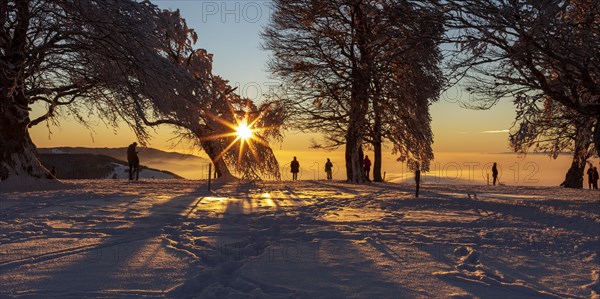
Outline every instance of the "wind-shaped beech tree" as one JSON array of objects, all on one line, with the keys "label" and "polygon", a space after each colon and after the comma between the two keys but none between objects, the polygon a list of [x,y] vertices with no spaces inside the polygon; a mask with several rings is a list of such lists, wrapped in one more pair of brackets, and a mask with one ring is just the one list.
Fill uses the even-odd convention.
[{"label": "wind-shaped beech tree", "polygon": [[[279,165],[267,141],[272,139],[281,140],[282,136],[281,130],[286,119],[285,109],[279,101],[268,101],[256,104],[236,94],[226,80],[212,74],[212,55],[202,48],[194,50],[191,46],[196,40],[196,33],[187,27],[186,23],[177,12],[164,11],[165,18],[169,19],[169,24],[163,32],[163,43],[169,58],[173,63],[183,66],[198,83],[194,92],[201,106],[194,122],[190,124],[175,118],[154,118],[150,120],[144,118],[145,124],[150,125],[168,124],[174,126],[181,138],[195,141],[207,154],[215,166],[216,175],[225,179],[233,177],[231,169],[247,178],[280,178]],[[248,130],[249,136],[240,136],[238,131],[241,126]]]},{"label": "wind-shaped beech tree", "polygon": [[[182,137],[191,140],[197,140],[199,145],[211,159],[215,167],[216,176],[227,180],[233,176],[230,170],[233,170],[244,177],[252,179],[265,178],[280,179],[279,165],[267,141],[271,139],[281,140],[282,136],[281,132],[286,116],[285,109],[276,101],[267,102],[256,104],[233,93],[233,88],[220,77],[216,76],[212,80],[210,101],[206,101],[201,117],[201,131],[182,131]],[[239,132],[243,129],[247,132]]]},{"label": "wind-shaped beech tree", "polygon": [[[263,178],[280,179],[279,165],[272,150],[268,144],[268,140],[274,139],[279,140],[283,137],[281,130],[287,117],[284,107],[277,101],[269,101],[256,104],[233,93],[230,86],[217,76],[214,81],[216,89],[219,93],[210,104],[210,112],[204,122],[203,135],[197,136],[201,146],[207,153],[215,165],[215,170],[218,177],[231,177],[230,169],[247,178],[254,179]],[[235,132],[230,131],[235,128]]]},{"label": "wind-shaped beech tree", "polygon": [[[10,175],[26,175],[45,178],[49,173],[39,162],[36,149],[29,136],[28,129],[47,120],[58,118],[60,113],[69,113],[85,123],[84,113],[93,114],[114,127],[122,120],[135,132],[142,143],[149,138],[148,127],[158,125],[171,125],[196,137],[231,132],[230,128],[225,131],[207,132],[203,120],[212,119],[205,103],[215,100],[216,90],[228,87],[216,87],[211,72],[212,57],[205,50],[192,50],[191,46],[196,40],[196,34],[187,27],[177,12],[162,11],[147,1],[142,2],[122,0],[82,0],[78,1],[56,0],[24,0],[14,1],[0,0],[0,74],[0,179],[5,179]],[[274,159],[255,160],[246,163],[259,170],[271,169],[265,163]],[[45,114],[32,116],[31,105],[45,103]],[[265,150],[267,157],[271,150]]]},{"label": "wind-shaped beech tree", "polygon": [[[441,9],[445,10],[450,37],[459,46],[449,68],[455,72],[455,78],[467,79],[470,91],[478,95],[477,107],[488,108],[503,99],[516,99],[517,104],[525,99],[532,105],[552,107],[561,118],[551,117],[553,127],[558,128],[564,124],[563,120],[570,120],[570,125],[565,130],[577,129],[587,131],[588,125],[595,125],[589,134],[568,134],[569,149],[575,153],[572,167],[567,174],[565,186],[581,188],[582,165],[588,154],[587,150],[581,150],[591,133],[596,151],[600,151],[600,9],[597,0],[552,1],[500,0],[493,1],[481,0],[455,1],[445,1]],[[566,137],[563,130],[547,130],[548,124],[544,122],[536,121],[518,129],[516,137],[532,140],[536,135],[525,137],[522,133],[541,132],[554,134],[554,138]],[[532,125],[542,125],[542,128],[533,130]],[[518,145],[532,144],[527,141]]]},{"label": "wind-shaped beech tree", "polygon": [[375,171],[376,179],[381,179],[381,145],[384,138],[390,140],[402,161],[420,161],[426,170],[433,156],[431,146],[433,139],[430,127],[429,104],[436,99],[440,89],[440,73],[437,67],[440,57],[435,41],[442,33],[442,22],[428,1],[376,1],[354,0],[316,1],[301,0],[289,1],[274,1],[274,15],[270,24],[263,33],[265,48],[273,52],[273,58],[269,66],[273,73],[284,81],[287,99],[294,112],[293,118],[300,129],[307,131],[318,131],[323,133],[329,141],[325,143],[326,147],[346,146],[346,171],[349,182],[362,182],[366,179],[362,166],[363,146],[368,142],[373,144],[376,152]]}]

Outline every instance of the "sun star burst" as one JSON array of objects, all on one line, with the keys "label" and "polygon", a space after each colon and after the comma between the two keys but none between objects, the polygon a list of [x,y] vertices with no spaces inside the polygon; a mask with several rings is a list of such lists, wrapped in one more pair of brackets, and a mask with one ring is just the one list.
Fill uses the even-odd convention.
[{"label": "sun star burst", "polygon": [[[241,117],[235,117],[233,122],[224,119],[216,115],[209,113],[212,119],[230,128],[232,130],[228,132],[219,133],[204,137],[203,140],[220,139],[230,137],[235,137],[219,154],[214,161],[221,159],[235,144],[239,143],[238,163],[240,163],[243,157],[245,151],[249,150],[254,158],[255,159],[259,159],[255,143],[268,146],[267,141],[259,134],[269,128],[256,126],[269,108],[257,113],[251,113],[247,112]],[[234,116],[235,114],[232,108],[231,112]]]},{"label": "sun star burst", "polygon": [[239,123],[236,129],[237,136],[243,140],[247,140],[252,138],[253,136],[253,130],[244,122],[240,123]]}]

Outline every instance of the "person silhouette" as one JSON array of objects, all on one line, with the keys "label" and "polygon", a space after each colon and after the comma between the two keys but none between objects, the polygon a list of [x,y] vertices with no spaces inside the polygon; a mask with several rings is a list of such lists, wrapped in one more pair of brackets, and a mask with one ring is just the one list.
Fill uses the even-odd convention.
[{"label": "person silhouette", "polygon": [[327,161],[325,165],[325,171],[327,175],[327,180],[332,180],[332,171],[333,165],[329,158],[327,158]]},{"label": "person silhouette", "polygon": [[495,186],[498,178],[498,173],[497,164],[498,163],[494,162],[492,168],[493,185]]},{"label": "person silhouette", "polygon": [[588,177],[588,181],[589,189],[591,190],[593,188],[594,176],[594,169],[590,164],[590,166],[587,172]]},{"label": "person silhouette", "polygon": [[294,156],[293,160],[290,164],[291,169],[292,177],[293,180],[297,180],[298,174],[300,167],[300,165],[296,157]]},{"label": "person silhouette", "polygon": [[370,182],[369,175],[370,177],[370,172],[371,162],[367,155],[365,155],[365,157],[363,161],[363,165],[365,174],[368,181],[369,180]]},{"label": "person silhouette", "polygon": [[135,142],[134,142],[128,147],[127,152],[127,157],[129,168],[129,180],[133,180],[133,176],[139,166],[139,158],[137,154],[138,153],[136,150],[137,143]]}]

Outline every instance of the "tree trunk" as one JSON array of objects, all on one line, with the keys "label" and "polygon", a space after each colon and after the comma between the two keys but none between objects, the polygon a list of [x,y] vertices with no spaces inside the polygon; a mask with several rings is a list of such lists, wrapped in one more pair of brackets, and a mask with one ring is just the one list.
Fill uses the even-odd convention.
[{"label": "tree trunk", "polygon": [[362,138],[360,138],[354,135],[349,135],[347,139],[346,148],[345,155],[346,153],[346,165],[348,182],[360,183],[365,182],[365,175],[362,161],[360,153],[361,153]]},{"label": "tree trunk", "polygon": [[560,185],[567,188],[571,188],[582,189],[583,187],[584,176],[584,172],[586,164],[585,160],[581,160],[577,158],[575,153],[571,166],[566,175],[565,181]]},{"label": "tree trunk", "polygon": [[368,95],[367,91],[368,87],[368,81],[359,75],[357,80],[353,83],[353,88],[349,121],[346,137],[346,152],[345,150],[347,177],[349,182],[360,183],[367,181],[364,170],[362,156],[362,145],[366,122],[366,116],[368,105]]},{"label": "tree trunk", "polygon": [[360,183],[367,181],[364,170],[363,164],[362,145],[363,141],[364,127],[366,123],[366,104],[368,100],[366,98],[366,88],[364,94],[365,97],[357,97],[352,105],[346,138],[346,152],[345,150],[346,161],[347,177],[349,182]]},{"label": "tree trunk", "polygon": [[369,105],[369,90],[371,82],[370,63],[372,62],[369,51],[370,39],[370,33],[367,28],[367,24],[364,19],[364,15],[362,11],[361,2],[357,2],[353,7],[352,18],[355,43],[354,48],[361,54],[356,56],[352,54],[351,61],[352,66],[351,81],[351,91],[349,107],[349,114],[348,125],[346,133],[346,147],[345,152],[347,177],[349,182],[362,183],[367,180],[364,170],[363,161],[361,158],[363,140],[367,123],[366,118]]},{"label": "tree trunk", "polygon": [[594,146],[596,151],[596,155],[600,155],[600,117],[598,117],[597,116],[596,121],[594,128],[593,137]]},{"label": "tree trunk", "polygon": [[[374,154],[373,175],[373,180],[376,182],[383,182],[382,171],[382,142],[380,141],[376,141],[373,143],[374,149]],[[378,133],[376,132],[375,134],[377,138]]]},{"label": "tree trunk", "polygon": [[220,148],[217,143],[217,140],[208,140],[201,142],[201,145],[211,160],[214,166],[215,173],[218,178],[223,178],[227,180],[235,178],[228,168],[226,164],[220,154]]},{"label": "tree trunk", "polygon": [[31,139],[28,130],[28,126],[30,122],[27,101],[22,88],[18,88],[12,93],[7,86],[7,82],[3,80],[0,87],[2,93],[0,97],[0,180],[4,180],[13,175],[23,176],[23,175],[40,178],[44,178],[51,177],[48,170],[40,163],[36,148]]},{"label": "tree trunk", "polygon": [[373,100],[374,119],[373,134],[374,159],[373,168],[373,180],[376,182],[383,182],[382,173],[382,133],[381,111],[378,102],[378,95]]},{"label": "tree trunk", "polygon": [[[589,148],[592,144],[592,139],[591,141],[588,134],[586,137],[586,131],[591,130],[591,126],[584,126],[588,123],[587,120],[579,123],[578,128],[578,133],[576,137],[572,163],[570,168],[567,173],[564,182],[560,185],[567,188],[583,189],[584,174],[586,163],[589,156]],[[597,123],[596,128],[597,130]]]},{"label": "tree trunk", "polygon": [[27,43],[27,31],[29,27],[29,1],[16,1],[17,12],[15,17],[17,24],[11,40],[5,45],[3,58],[5,67],[0,72],[0,180],[4,180],[13,175],[24,175],[41,178],[49,177],[49,171],[43,167],[39,160],[36,148],[32,141],[28,132],[29,118],[29,103],[25,88],[25,71],[19,67],[26,65],[27,58],[24,48]]}]

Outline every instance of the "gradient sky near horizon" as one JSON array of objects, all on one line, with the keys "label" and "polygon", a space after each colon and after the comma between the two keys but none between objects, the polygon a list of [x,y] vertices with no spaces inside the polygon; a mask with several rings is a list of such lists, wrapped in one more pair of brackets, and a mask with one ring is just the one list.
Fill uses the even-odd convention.
[{"label": "gradient sky near horizon", "polygon": [[[270,1],[206,1],[192,0],[182,1],[152,0],[161,8],[174,10],[178,8],[190,27],[195,29],[199,37],[196,47],[206,49],[214,55],[213,72],[230,81],[231,85],[239,87],[237,91],[240,95],[258,100],[260,95],[269,92],[269,86],[278,85],[278,81],[272,78],[265,68],[270,54],[260,48],[260,31],[268,23],[271,12]],[[484,111],[469,110],[461,107],[459,101],[467,100],[459,89],[453,89],[443,94],[441,99],[431,106],[432,126],[435,137],[434,150],[440,152],[498,153],[508,151],[508,133],[515,116],[514,107],[510,101],[501,102],[490,110]],[[134,135],[126,126],[116,129],[108,127],[100,120],[93,122],[92,132],[68,117],[61,120],[59,127],[50,127],[51,135],[47,126],[39,125],[31,130],[32,138],[38,147],[78,146],[91,147],[123,147],[136,140]],[[316,135],[287,132],[285,140],[282,144],[271,144],[275,151],[307,151],[310,138]],[[165,150],[185,151],[189,149],[181,145],[173,147],[169,141],[172,137],[171,132],[167,127],[158,130],[148,146]]]}]

